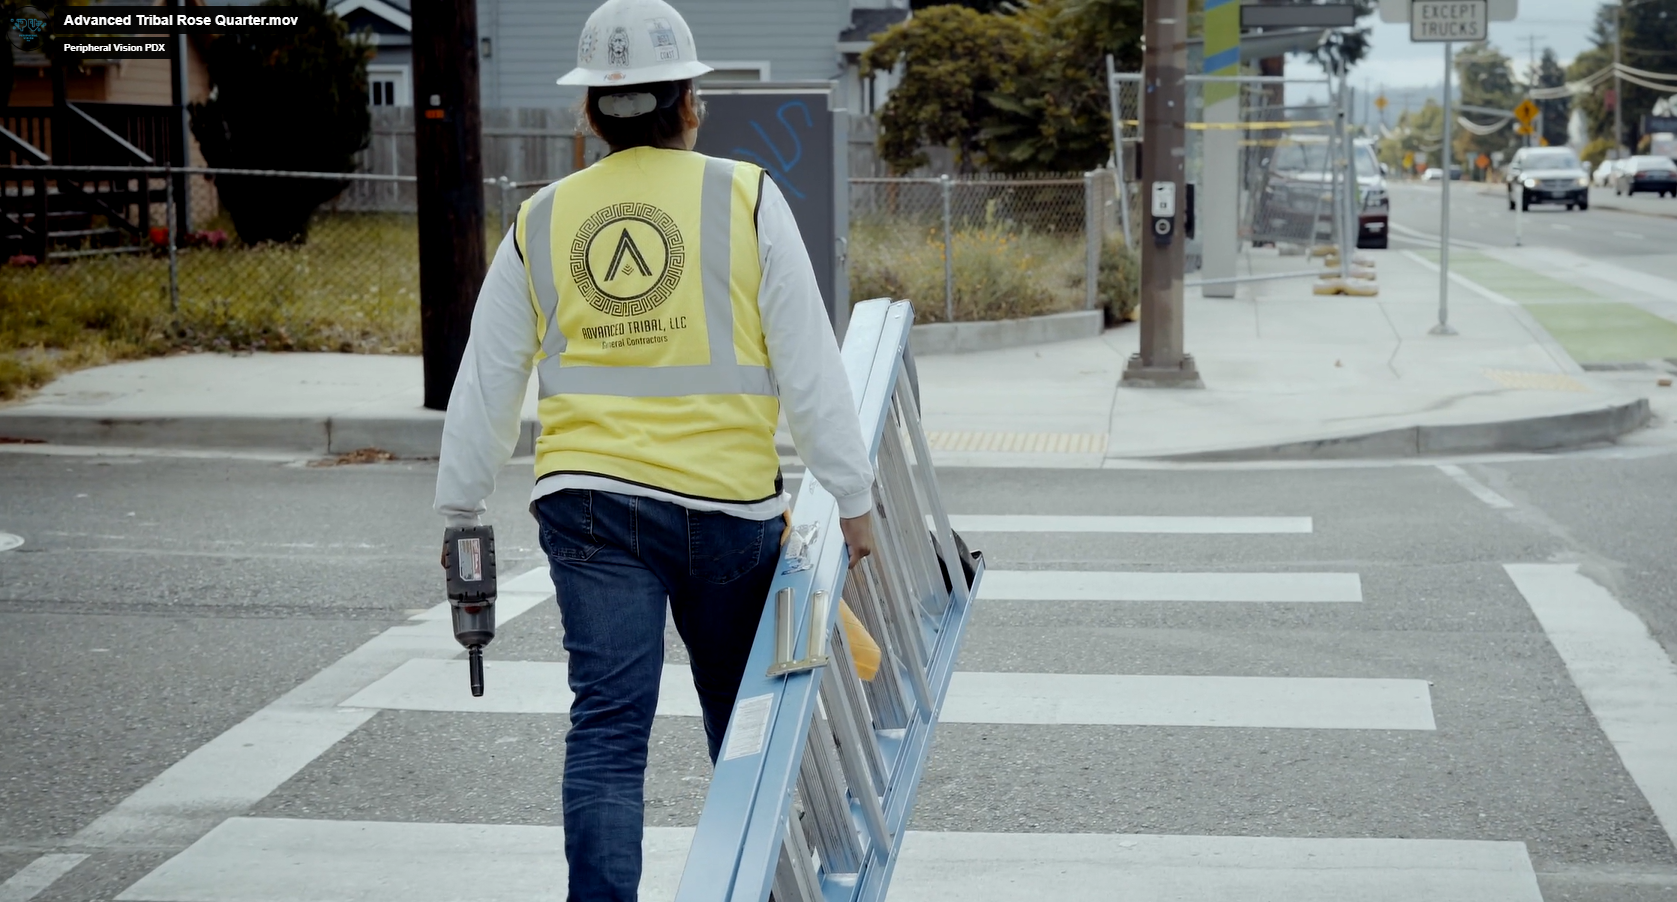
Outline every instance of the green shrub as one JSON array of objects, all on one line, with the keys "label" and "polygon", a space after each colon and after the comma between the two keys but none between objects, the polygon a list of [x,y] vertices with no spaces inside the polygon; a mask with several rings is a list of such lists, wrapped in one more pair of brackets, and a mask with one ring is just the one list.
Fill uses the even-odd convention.
[{"label": "green shrub", "polygon": [[[983,321],[1024,317],[1082,309],[1084,250],[1081,235],[1050,235],[1010,226],[997,225],[962,229],[953,234],[954,305],[956,321]],[[851,298],[854,302],[882,296],[913,301],[917,323],[946,321],[943,238],[941,226],[879,220],[852,222],[849,257]]]},{"label": "green shrub", "polygon": [[1137,251],[1127,246],[1120,235],[1105,240],[1102,250],[1097,283],[1097,293],[1106,315],[1108,326],[1136,319],[1139,306],[1140,260]]}]

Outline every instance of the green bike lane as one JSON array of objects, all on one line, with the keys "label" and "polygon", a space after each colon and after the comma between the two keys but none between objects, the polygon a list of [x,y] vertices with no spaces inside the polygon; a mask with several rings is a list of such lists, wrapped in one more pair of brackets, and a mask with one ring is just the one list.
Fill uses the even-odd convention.
[{"label": "green bike lane", "polygon": [[[1452,247],[1450,270],[1454,274],[1520,305],[1582,366],[1677,361],[1677,289],[1675,282],[1548,248],[1473,250]],[[1416,252],[1436,264],[1438,251],[1430,249]]]}]

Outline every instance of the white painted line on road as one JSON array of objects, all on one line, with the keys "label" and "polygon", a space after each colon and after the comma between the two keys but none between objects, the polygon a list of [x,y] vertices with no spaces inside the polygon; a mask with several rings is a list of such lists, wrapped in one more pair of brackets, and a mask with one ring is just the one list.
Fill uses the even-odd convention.
[{"label": "white painted line on road", "polygon": [[0,552],[4,552],[12,550],[23,545],[25,540],[20,536],[8,533],[0,532]]},{"label": "white painted line on road", "polygon": [[1021,571],[991,570],[985,574],[983,590],[985,600],[1219,602],[1279,603],[1294,602],[1362,602],[1362,595],[1358,573],[1283,573],[1083,571]]},{"label": "white painted line on road", "polygon": [[[1518,308],[1519,304],[1515,301],[1478,283],[1466,278],[1453,270],[1450,274],[1451,281],[1477,293],[1494,303],[1503,306]],[[1439,264],[1429,260],[1412,251],[1402,251],[1406,257],[1435,273],[1439,272]]]},{"label": "white painted line on road", "polygon": [[1646,240],[1646,236],[1641,233],[1620,230],[1612,232],[1615,236],[1640,240]]},{"label": "white painted line on road", "polygon": [[[254,805],[374,715],[375,710],[343,707],[339,703],[416,656],[451,657],[462,652],[445,617],[437,618],[436,607],[405,622],[391,627],[247,718],[193,751],[76,834],[71,842],[84,846],[151,845],[192,842],[217,823]],[[503,624],[544,598],[535,591],[547,575],[545,566],[507,579],[508,590],[497,603],[510,602],[498,617]],[[452,660],[458,681],[465,683],[464,668]]]},{"label": "white painted line on road", "polygon": [[991,724],[1112,725],[1371,730],[1435,730],[1428,684],[1425,680],[1144,675],[994,673],[956,673],[939,717],[941,722]]},{"label": "white painted line on road", "polygon": [[[1347,839],[1129,834],[907,832],[892,883],[892,898],[932,902],[1016,902],[1023,899],[1051,899],[1057,902],[1111,902],[1115,899],[1199,900],[1232,899],[1248,902],[1542,902],[1539,887],[1523,842],[1365,838]],[[519,902],[553,897],[567,882],[563,830],[557,826],[453,824],[236,818],[228,821],[117,897],[122,902],[443,902]],[[674,897],[694,831],[686,827],[650,827],[645,829],[640,899],[665,900]]]},{"label": "white painted line on road", "polygon": [[[1440,242],[1437,234],[1430,234],[1392,222],[1389,227],[1392,232],[1437,246]],[[1451,242],[1451,247],[1463,247],[1471,249],[1488,249],[1495,246],[1488,244],[1463,239],[1452,235]]]},{"label": "white painted line on road", "polygon": [[950,515],[952,527],[962,532],[1075,533],[1197,534],[1237,534],[1312,533],[1314,524],[1311,517],[1170,516],[1049,516],[1027,515]]},{"label": "white painted line on road", "polygon": [[[958,723],[1063,725],[1068,724],[1333,729],[1434,730],[1429,688],[1425,680],[959,672],[955,674],[939,720]],[[487,679],[493,689],[480,698],[471,696],[458,661],[413,659],[345,701],[343,705],[382,709],[511,714],[565,714],[572,701],[564,662],[486,661]],[[656,712],[660,716],[699,717],[701,712],[689,669],[681,664],[664,666]]]},{"label": "white painted line on road", "polygon": [[1507,509],[1515,506],[1511,501],[1473,478],[1459,466],[1452,464],[1439,464],[1436,468],[1477,498],[1493,508]]},{"label": "white painted line on road", "polygon": [[1606,736],[1672,840],[1677,843],[1677,741],[1677,666],[1650,634],[1645,624],[1602,586],[1579,572],[1577,564],[1508,564],[1505,569],[1539,621]]},{"label": "white painted line on road", "polygon": [[86,853],[56,853],[43,855],[30,862],[0,885],[0,902],[28,902],[89,857]]}]

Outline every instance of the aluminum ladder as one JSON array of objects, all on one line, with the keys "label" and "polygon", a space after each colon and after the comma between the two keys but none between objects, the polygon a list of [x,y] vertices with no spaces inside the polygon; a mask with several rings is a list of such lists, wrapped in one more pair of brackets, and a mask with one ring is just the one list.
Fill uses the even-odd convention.
[{"label": "aluminum ladder", "polygon": [[[764,902],[772,891],[776,902],[875,902],[885,897],[984,567],[981,555],[970,556],[964,569],[939,489],[904,361],[913,315],[911,304],[880,299],[855,305],[841,353],[875,469],[875,553],[850,572],[834,498],[807,474],[792,516],[793,533],[782,554],[676,897],[677,902]],[[881,648],[882,661],[874,680],[861,681],[837,613],[841,596]]]}]

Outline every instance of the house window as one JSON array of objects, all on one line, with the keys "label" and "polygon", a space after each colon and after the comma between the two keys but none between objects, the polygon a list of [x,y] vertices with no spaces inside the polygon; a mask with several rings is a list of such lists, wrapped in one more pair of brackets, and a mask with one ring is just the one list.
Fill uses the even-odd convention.
[{"label": "house window", "polygon": [[409,67],[390,65],[368,65],[368,72],[370,104],[375,107],[398,107],[411,105],[411,98],[409,86]]},{"label": "house window", "polygon": [[700,84],[719,82],[749,82],[768,81],[770,77],[770,63],[766,61],[717,61],[708,63],[713,67],[713,71],[700,77]]}]

